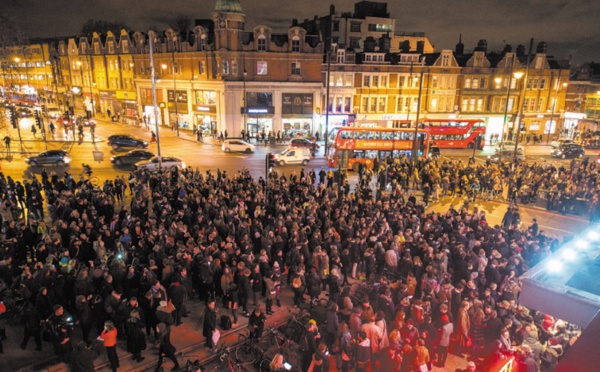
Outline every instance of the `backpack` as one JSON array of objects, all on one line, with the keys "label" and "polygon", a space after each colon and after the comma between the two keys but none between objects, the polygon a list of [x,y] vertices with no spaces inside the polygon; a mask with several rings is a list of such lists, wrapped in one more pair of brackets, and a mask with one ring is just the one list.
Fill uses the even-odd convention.
[{"label": "backpack", "polygon": [[302,285],[302,281],[300,277],[301,276],[297,276],[293,278],[292,283],[292,287],[296,289],[300,288]]},{"label": "backpack", "polygon": [[222,315],[220,320],[221,324],[221,329],[224,330],[228,330],[232,328],[232,322],[230,317],[226,315]]}]

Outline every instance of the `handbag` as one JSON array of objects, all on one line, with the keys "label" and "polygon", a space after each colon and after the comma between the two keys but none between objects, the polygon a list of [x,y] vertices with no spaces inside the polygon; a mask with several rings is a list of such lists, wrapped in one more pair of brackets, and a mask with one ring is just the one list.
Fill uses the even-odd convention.
[{"label": "handbag", "polygon": [[428,364],[421,364],[419,368],[419,372],[428,372],[429,370],[428,366],[426,365]]},{"label": "handbag", "polygon": [[168,306],[167,304],[168,309],[172,310],[170,311],[175,311],[176,309],[176,308],[173,303],[171,299],[168,300]]},{"label": "handbag", "polygon": [[220,338],[220,333],[218,329],[215,329],[212,334],[212,340],[214,345],[218,345],[217,344]]},{"label": "handbag", "polygon": [[351,359],[349,355],[347,355],[343,350],[341,353],[341,357],[343,361],[350,361]]}]

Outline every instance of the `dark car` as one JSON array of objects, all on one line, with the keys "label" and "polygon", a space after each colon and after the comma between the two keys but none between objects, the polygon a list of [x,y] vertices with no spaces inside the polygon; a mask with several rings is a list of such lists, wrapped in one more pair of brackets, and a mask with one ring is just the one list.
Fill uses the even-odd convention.
[{"label": "dark car", "polygon": [[[315,144],[315,142],[309,139],[305,138],[293,138],[295,139],[291,139],[289,143],[289,147],[302,147],[312,149]],[[320,144],[316,144],[316,149],[320,148]]]},{"label": "dark car", "polygon": [[108,138],[108,143],[113,149],[117,149],[122,147],[126,147],[145,148],[148,146],[148,142],[144,140],[128,135],[119,134],[117,135],[113,135]]},{"label": "dark car", "polygon": [[145,150],[138,149],[140,150],[132,150],[124,154],[111,157],[110,159],[113,164],[118,165],[129,165],[134,164],[141,161],[148,160],[155,156],[152,152]]},{"label": "dark car", "polygon": [[518,150],[515,157],[515,154],[514,149],[504,149],[497,151],[494,155],[488,156],[488,160],[493,163],[499,163],[500,161],[503,163],[511,163],[516,159],[518,161],[524,161],[524,156],[522,151]]},{"label": "dark car", "polygon": [[563,144],[556,148],[551,151],[551,156],[555,157],[559,157],[563,159],[568,158],[577,158],[585,156],[585,151],[583,147],[578,144],[570,143],[568,144]]},{"label": "dark car", "polygon": [[34,114],[34,110],[26,107],[20,107],[16,109],[17,114],[21,117],[26,117],[35,115]]},{"label": "dark car", "polygon": [[50,164],[62,166],[71,162],[71,158],[67,152],[63,150],[49,150],[41,153],[37,155],[26,158],[25,161],[27,163],[31,166],[46,165]]}]

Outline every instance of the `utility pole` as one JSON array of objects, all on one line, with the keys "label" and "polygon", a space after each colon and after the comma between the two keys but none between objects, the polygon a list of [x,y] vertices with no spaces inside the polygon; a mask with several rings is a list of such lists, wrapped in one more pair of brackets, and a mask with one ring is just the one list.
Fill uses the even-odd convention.
[{"label": "utility pole", "polygon": [[417,104],[417,109],[415,122],[415,126],[413,142],[413,162],[415,169],[417,165],[418,151],[417,144],[418,130],[420,115],[423,84],[424,76],[424,68],[422,65],[421,69],[419,81],[419,88]]},{"label": "utility pole", "polygon": [[157,107],[156,87],[155,70],[153,54],[153,46],[155,38],[155,34],[152,30],[148,32],[149,40],[149,52],[151,71],[152,96],[154,109],[155,123],[156,136],[157,148],[157,153],[159,162],[159,166],[162,166],[161,148],[160,144],[159,127],[158,121],[159,117],[158,106]]}]

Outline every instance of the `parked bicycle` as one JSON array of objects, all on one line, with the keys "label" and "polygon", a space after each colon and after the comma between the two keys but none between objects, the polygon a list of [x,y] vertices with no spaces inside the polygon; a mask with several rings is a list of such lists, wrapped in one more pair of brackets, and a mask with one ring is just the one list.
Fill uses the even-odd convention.
[{"label": "parked bicycle", "polygon": [[245,334],[240,334],[238,338],[241,344],[235,351],[235,356],[238,361],[243,365],[251,365],[255,363],[260,363],[265,356],[264,350],[261,349],[257,343],[253,339],[249,339]]}]

